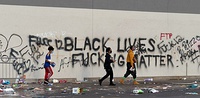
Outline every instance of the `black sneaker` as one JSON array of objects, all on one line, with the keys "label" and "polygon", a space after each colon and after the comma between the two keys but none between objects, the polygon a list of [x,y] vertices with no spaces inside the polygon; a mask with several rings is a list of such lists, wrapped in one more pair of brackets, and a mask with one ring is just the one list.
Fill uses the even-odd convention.
[{"label": "black sneaker", "polygon": [[108,86],[116,86],[116,84],[112,83]]},{"label": "black sneaker", "polygon": [[44,85],[45,83],[46,85],[50,83],[48,81],[44,81]]},{"label": "black sneaker", "polygon": [[100,79],[99,81],[99,85],[101,86],[102,85],[102,81]]}]

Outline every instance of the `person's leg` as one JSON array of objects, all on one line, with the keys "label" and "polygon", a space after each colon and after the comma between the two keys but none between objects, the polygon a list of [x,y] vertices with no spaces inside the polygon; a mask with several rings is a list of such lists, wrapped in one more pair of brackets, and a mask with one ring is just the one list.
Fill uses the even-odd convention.
[{"label": "person's leg", "polygon": [[[133,84],[137,85],[138,84],[139,84],[136,80],[137,76],[136,73],[137,75],[136,67],[135,70],[131,72],[132,77],[133,75],[133,81],[134,79]],[[134,64],[134,66],[135,66],[135,65]]]},{"label": "person's leg", "polygon": [[125,78],[126,78],[130,75],[131,71],[130,70],[131,66],[130,63],[127,63],[127,69],[125,75],[124,73],[124,78],[123,76],[121,80],[120,78],[120,83],[123,84],[124,84],[124,82]]},{"label": "person's leg", "polygon": [[129,71],[128,69],[124,75],[124,79],[128,77],[131,73],[130,69]]},{"label": "person's leg", "polygon": [[136,69],[134,70],[132,75],[134,80],[136,80],[137,76],[136,73]]},{"label": "person's leg", "polygon": [[52,68],[50,67],[48,67],[49,74],[48,75],[48,81],[50,78],[53,74]]},{"label": "person's leg", "polygon": [[111,86],[115,86],[116,84],[113,83],[113,70],[111,69],[109,70],[110,80],[110,84]]},{"label": "person's leg", "polygon": [[[49,82],[50,77],[53,75],[53,71],[52,71],[51,67],[47,67],[46,69],[45,67],[45,81],[48,82]],[[47,84],[47,83],[46,82],[46,84]]]},{"label": "person's leg", "polygon": [[45,68],[45,75],[44,80],[44,84],[48,84],[48,70],[49,69]]},{"label": "person's leg", "polygon": [[106,71],[106,75],[99,80],[99,84],[101,85],[103,81],[104,80],[110,75],[109,70],[110,69],[105,69]]}]

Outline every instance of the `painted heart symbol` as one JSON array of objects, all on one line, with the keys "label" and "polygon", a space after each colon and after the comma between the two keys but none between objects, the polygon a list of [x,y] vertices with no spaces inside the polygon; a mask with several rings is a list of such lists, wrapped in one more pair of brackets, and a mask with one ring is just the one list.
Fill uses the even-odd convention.
[{"label": "painted heart symbol", "polygon": [[16,34],[12,34],[8,39],[2,34],[0,34],[0,52],[3,52],[8,50],[12,48],[15,48],[21,46],[23,41],[20,35]]}]

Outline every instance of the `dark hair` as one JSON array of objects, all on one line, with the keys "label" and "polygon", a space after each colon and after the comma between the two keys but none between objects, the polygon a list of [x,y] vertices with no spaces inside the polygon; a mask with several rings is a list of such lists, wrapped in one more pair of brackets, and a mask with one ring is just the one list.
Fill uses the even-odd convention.
[{"label": "dark hair", "polygon": [[136,46],[132,46],[134,45],[130,46],[130,49],[134,48],[135,50]]},{"label": "dark hair", "polygon": [[48,49],[49,51],[53,50],[52,51],[55,49],[51,46],[49,46]]},{"label": "dark hair", "polygon": [[112,49],[109,47],[108,47],[106,48],[106,52],[108,52]]},{"label": "dark hair", "polygon": [[134,46],[130,46],[130,49],[134,48],[132,47]]}]

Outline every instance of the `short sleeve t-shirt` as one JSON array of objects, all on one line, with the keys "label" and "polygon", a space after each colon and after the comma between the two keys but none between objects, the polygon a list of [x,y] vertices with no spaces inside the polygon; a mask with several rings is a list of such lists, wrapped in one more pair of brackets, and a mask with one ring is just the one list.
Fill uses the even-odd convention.
[{"label": "short sleeve t-shirt", "polygon": [[48,62],[45,60],[51,61],[51,55],[49,54],[47,54],[45,58],[44,68],[50,67],[50,62]]}]

